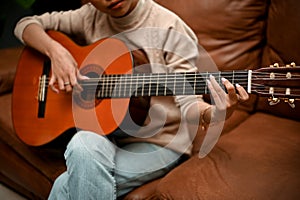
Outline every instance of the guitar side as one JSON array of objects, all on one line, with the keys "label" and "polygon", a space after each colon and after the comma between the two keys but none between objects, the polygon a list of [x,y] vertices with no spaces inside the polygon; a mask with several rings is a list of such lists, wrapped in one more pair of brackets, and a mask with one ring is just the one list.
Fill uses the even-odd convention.
[{"label": "guitar side", "polygon": [[[97,104],[89,108],[75,101],[72,93],[67,93],[63,91],[56,93],[49,88],[45,87],[46,96],[44,102],[39,101],[39,92],[40,79],[43,73],[49,71],[51,67],[45,56],[34,50],[28,47],[25,47],[19,61],[14,84],[12,103],[12,113],[14,128],[19,138],[28,145],[37,146],[45,144],[53,140],[63,133],[67,130],[74,127],[81,129],[93,131],[100,134],[105,135],[109,134],[116,129],[123,120],[128,110],[130,98],[116,99],[103,99]],[[80,69],[84,73],[89,73],[88,66],[100,67],[103,72],[110,74],[131,73],[132,69],[132,56],[126,46],[120,41],[115,39],[111,39],[99,41],[88,46],[79,46],[64,34],[53,31],[47,32],[51,37],[59,42],[67,49],[68,49],[75,59]],[[51,75],[51,70],[48,76],[48,79]]]}]

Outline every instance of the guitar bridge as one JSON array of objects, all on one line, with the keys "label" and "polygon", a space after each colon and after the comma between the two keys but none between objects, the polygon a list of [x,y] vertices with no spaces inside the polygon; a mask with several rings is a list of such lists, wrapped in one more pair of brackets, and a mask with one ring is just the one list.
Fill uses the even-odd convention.
[{"label": "guitar bridge", "polygon": [[47,79],[46,75],[41,75],[43,76],[39,78],[39,82],[38,95],[38,100],[39,102],[43,102],[45,101],[46,87],[46,79]]},{"label": "guitar bridge", "polygon": [[45,116],[46,103],[47,95],[48,84],[48,80],[47,80],[49,76],[51,67],[51,63],[50,60],[45,60],[44,62],[42,76],[41,76],[39,81],[38,96],[38,114],[37,112],[38,118],[44,118]]}]

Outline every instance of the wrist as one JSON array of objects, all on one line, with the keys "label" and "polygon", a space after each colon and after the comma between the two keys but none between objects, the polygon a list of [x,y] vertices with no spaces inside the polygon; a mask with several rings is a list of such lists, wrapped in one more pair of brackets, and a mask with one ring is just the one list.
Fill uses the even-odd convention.
[{"label": "wrist", "polygon": [[203,109],[201,113],[200,112],[201,128],[202,130],[206,130],[208,126],[209,125],[211,120],[211,116],[212,106],[210,105],[208,106],[204,109]]},{"label": "wrist", "polygon": [[46,46],[45,51],[45,55],[46,55],[50,58],[55,57],[55,54],[60,51],[57,49],[60,49],[60,44],[56,41],[52,39],[51,39],[49,40],[47,45],[44,46]]}]

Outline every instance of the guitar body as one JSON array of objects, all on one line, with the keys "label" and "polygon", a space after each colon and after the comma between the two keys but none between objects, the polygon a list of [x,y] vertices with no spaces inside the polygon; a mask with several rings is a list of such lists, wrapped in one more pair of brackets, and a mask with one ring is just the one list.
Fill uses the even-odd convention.
[{"label": "guitar body", "polygon": [[[133,101],[129,98],[111,98],[101,99],[87,98],[80,94],[67,93],[63,91],[56,93],[46,86],[51,76],[51,65],[47,58],[33,49],[26,47],[21,55],[16,74],[13,92],[12,105],[12,111],[14,127],[19,138],[28,145],[37,146],[45,144],[53,140],[63,133],[67,130],[74,127],[95,132],[106,136],[116,130],[128,115],[131,109],[129,107]],[[126,45],[119,40],[115,39],[107,39],[101,40],[88,46],[79,46],[64,34],[49,30],[48,34],[67,48],[76,60],[82,74],[89,76],[93,76],[103,74],[125,74],[132,73],[133,65],[133,58]],[[43,74],[47,77],[44,82],[40,81]],[[46,87],[42,88],[39,86],[45,82]]]}]

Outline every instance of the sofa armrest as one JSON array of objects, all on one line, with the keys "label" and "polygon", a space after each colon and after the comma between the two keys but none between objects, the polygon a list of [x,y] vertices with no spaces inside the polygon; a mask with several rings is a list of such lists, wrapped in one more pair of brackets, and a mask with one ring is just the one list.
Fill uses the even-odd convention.
[{"label": "sofa armrest", "polygon": [[13,83],[15,74],[15,71],[9,71],[7,72],[0,72],[0,95],[6,93],[11,92],[13,87]]},{"label": "sofa armrest", "polygon": [[12,91],[13,85],[16,69],[18,63],[19,57],[21,54],[23,47],[17,47],[13,48],[8,48],[0,49],[0,94],[7,93]]}]

